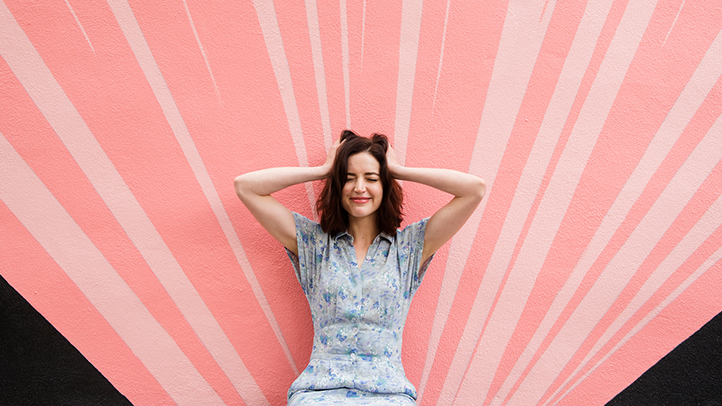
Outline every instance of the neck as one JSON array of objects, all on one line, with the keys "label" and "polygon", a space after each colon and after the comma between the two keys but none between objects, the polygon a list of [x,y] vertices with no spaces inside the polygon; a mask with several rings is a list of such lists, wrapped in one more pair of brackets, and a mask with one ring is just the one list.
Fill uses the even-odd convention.
[{"label": "neck", "polygon": [[370,245],[379,233],[380,232],[376,224],[376,216],[374,215],[358,219],[350,217],[349,220],[348,233],[354,238],[354,245],[361,243],[365,245]]}]

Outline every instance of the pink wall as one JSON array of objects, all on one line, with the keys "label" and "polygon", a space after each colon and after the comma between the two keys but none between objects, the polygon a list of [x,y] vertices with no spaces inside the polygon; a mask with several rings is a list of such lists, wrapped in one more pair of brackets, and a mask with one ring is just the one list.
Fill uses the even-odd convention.
[{"label": "pink wall", "polygon": [[[188,404],[284,405],[286,389],[308,360],[312,336],[309,310],[281,246],[262,230],[233,194],[232,178],[245,171],[278,165],[318,165],[341,130],[388,133],[406,165],[454,168],[484,177],[489,185],[487,197],[463,230],[438,253],[414,302],[405,333],[404,360],[408,376],[419,389],[421,405],[569,405],[605,403],[722,309],[722,79],[722,8],[686,0],[512,1],[437,1],[307,0],[303,2],[178,0],[166,2],[61,0],[37,2],[4,0],[0,14],[0,273],[135,405]],[[448,197],[415,184],[405,183],[407,220],[430,215]],[[277,195],[293,209],[309,216],[320,185],[298,186]]]}]

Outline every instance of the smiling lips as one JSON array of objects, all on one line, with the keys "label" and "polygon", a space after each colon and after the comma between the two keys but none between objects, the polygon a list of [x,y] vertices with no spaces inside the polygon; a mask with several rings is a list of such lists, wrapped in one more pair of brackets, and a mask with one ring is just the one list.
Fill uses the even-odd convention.
[{"label": "smiling lips", "polygon": [[372,199],[369,197],[353,197],[349,199],[356,204],[363,204],[368,202]]}]

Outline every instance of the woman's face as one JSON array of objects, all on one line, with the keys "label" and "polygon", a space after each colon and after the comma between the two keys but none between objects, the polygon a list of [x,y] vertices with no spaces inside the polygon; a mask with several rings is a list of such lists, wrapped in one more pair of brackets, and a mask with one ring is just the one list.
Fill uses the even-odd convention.
[{"label": "woman's face", "polygon": [[380,177],[380,164],[369,152],[362,152],[348,157],[347,170],[347,177],[342,192],[342,205],[349,215],[349,219],[354,218],[363,218],[375,214],[382,201],[383,195],[383,186]]}]

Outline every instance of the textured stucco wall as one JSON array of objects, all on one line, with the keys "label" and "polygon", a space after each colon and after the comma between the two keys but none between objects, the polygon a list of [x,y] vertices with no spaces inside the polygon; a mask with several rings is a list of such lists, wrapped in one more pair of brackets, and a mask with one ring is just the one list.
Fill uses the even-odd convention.
[{"label": "textured stucco wall", "polygon": [[[408,377],[419,389],[422,405],[533,404],[599,404],[607,401],[722,309],[722,198],[722,7],[685,0],[573,1],[331,1],[141,2],[133,0],[33,2],[6,0],[0,10],[0,273],[134,404],[283,404],[287,387],[307,363],[312,339],[310,312],[283,250],[253,219],[233,194],[232,178],[246,171],[267,167],[322,164],[326,150],[345,127],[363,134],[386,132],[406,165],[451,168],[480,175],[489,185],[486,199],[465,227],[437,255],[412,306],[405,333],[404,362]],[[431,215],[449,196],[408,182],[404,184],[407,222]],[[276,197],[309,218],[320,183],[286,189]]]}]

